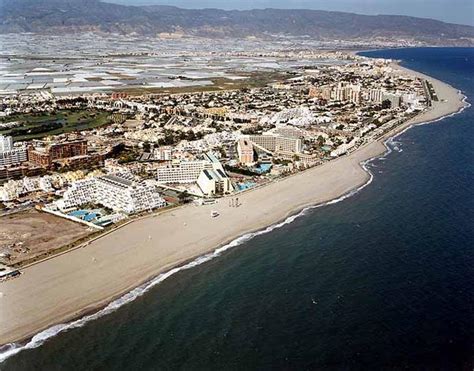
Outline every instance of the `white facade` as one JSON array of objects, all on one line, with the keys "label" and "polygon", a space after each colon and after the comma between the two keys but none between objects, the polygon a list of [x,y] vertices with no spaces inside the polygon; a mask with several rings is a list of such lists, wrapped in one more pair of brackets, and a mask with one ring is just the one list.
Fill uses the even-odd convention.
[{"label": "white facade", "polygon": [[21,147],[15,148],[13,145],[13,140],[11,136],[6,136],[0,135],[0,167],[4,167],[8,166],[17,165],[23,162],[27,161],[27,151],[25,147]]},{"label": "white facade", "polygon": [[207,161],[200,160],[198,161],[176,161],[165,167],[159,168],[157,171],[157,181],[164,184],[169,183],[191,183],[196,182],[202,170],[206,169],[204,168],[212,169],[212,165]]},{"label": "white facade", "polygon": [[11,151],[13,148],[13,138],[10,136],[6,136],[0,135],[0,152],[2,152]]},{"label": "white facade", "polygon": [[175,161],[168,165],[160,168],[157,171],[157,176],[156,180],[160,183],[167,184],[171,184],[175,183],[179,184],[192,183],[197,182],[198,178],[203,170],[220,170],[225,174],[224,168],[218,159],[211,153],[206,153],[203,160],[187,161]]},{"label": "white facade", "polygon": [[0,189],[0,200],[3,201],[12,201],[20,197],[23,192],[23,186],[20,181],[9,180],[8,182],[3,185]]},{"label": "white facade", "polygon": [[215,170],[211,170],[205,169],[200,174],[198,178],[197,183],[203,193],[207,196],[213,196],[217,194],[223,194],[231,192],[233,189],[230,179],[227,176],[223,171],[219,169]]},{"label": "white facade", "polygon": [[154,156],[156,160],[165,161],[171,161],[172,159],[172,154],[173,152],[171,147],[161,147],[154,150]]},{"label": "white facade", "polygon": [[302,153],[302,140],[299,138],[291,138],[282,136],[274,135],[250,135],[244,137],[246,138],[255,144],[271,152],[285,152]]},{"label": "white facade", "polygon": [[128,214],[134,213],[165,206],[166,202],[160,197],[155,187],[142,183],[136,183],[114,175],[108,175],[96,178],[96,202],[117,211],[122,211]]},{"label": "white facade", "polygon": [[304,136],[304,131],[296,127],[287,125],[277,125],[275,128],[270,131],[271,132],[275,134],[283,137],[294,138],[303,138]]},{"label": "white facade", "polygon": [[164,184],[168,183],[173,184],[196,183],[205,195],[210,196],[218,194],[224,194],[233,191],[232,184],[219,160],[211,153],[206,153],[203,160],[195,161],[188,161],[174,162],[170,165],[157,170],[157,181]]},{"label": "white facade", "polygon": [[355,103],[359,103],[361,96],[361,85],[350,85],[345,82],[341,82],[332,92],[331,97],[333,100],[340,101],[349,101]]},{"label": "white facade", "polygon": [[80,180],[72,183],[68,189],[64,194],[62,199],[58,201],[58,205],[60,209],[68,209],[76,207],[87,203],[94,202],[96,195],[96,185],[95,178],[87,178],[89,179]]},{"label": "white facade", "polygon": [[166,201],[159,195],[154,186],[143,183],[134,182],[119,176],[111,175],[107,175],[99,177],[87,179],[74,182],[70,188],[65,192],[62,200],[58,201],[58,207],[61,209],[68,209],[88,203],[93,203],[100,204],[113,210],[124,212],[130,214],[156,208],[163,207],[166,205]]},{"label": "white facade", "polygon": [[354,138],[351,142],[347,143],[343,143],[330,153],[331,157],[337,157],[346,153],[352,148],[355,146],[358,138]]},{"label": "white facade", "polygon": [[4,151],[0,151],[0,167],[12,166],[20,164],[27,161],[27,152],[26,148],[13,148],[12,150]]},{"label": "white facade", "polygon": [[382,90],[378,89],[370,89],[368,93],[368,100],[373,102],[380,103],[382,102],[384,92]]}]

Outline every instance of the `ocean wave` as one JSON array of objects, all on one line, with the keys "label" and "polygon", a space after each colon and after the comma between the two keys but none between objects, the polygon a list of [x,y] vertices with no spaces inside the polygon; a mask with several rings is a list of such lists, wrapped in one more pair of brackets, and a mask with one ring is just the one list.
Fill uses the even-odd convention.
[{"label": "ocean wave", "polygon": [[159,275],[155,278],[123,295],[119,298],[111,302],[104,308],[94,313],[64,324],[58,324],[38,333],[34,336],[25,344],[11,343],[0,348],[0,363],[22,351],[39,347],[49,339],[61,333],[72,329],[81,327],[90,322],[113,312],[143,295],[151,289],[171,276],[181,271],[190,269],[207,262],[220,256],[225,252],[248,241],[257,236],[266,234],[291,223],[305,214],[310,210],[337,203],[351,197],[370,184],[373,180],[373,176],[366,166],[374,159],[370,159],[360,164],[369,175],[369,179],[365,183],[353,190],[335,199],[319,204],[306,207],[299,212],[288,217],[282,221],[255,232],[247,233],[216,249],[212,252],[201,256],[190,262]]},{"label": "ocean wave", "polygon": [[[340,197],[330,201],[305,208],[296,214],[290,216],[280,222],[267,227],[261,230],[243,235],[233,240],[227,244],[216,249],[212,252],[201,256],[190,262],[167,272],[159,275],[155,278],[123,295],[119,298],[111,302],[104,308],[92,314],[67,323],[55,325],[33,336],[26,344],[10,343],[0,348],[0,363],[22,351],[39,347],[49,339],[65,331],[81,327],[90,322],[113,312],[143,295],[151,289],[171,276],[181,271],[190,269],[207,262],[220,256],[226,251],[242,244],[257,236],[264,235],[284,226],[291,223],[298,218],[304,215],[310,210],[340,202],[352,196],[372,182],[373,176],[369,171],[370,176],[368,181],[359,187]],[[365,168],[366,164],[365,162],[361,165]]]},{"label": "ocean wave", "polygon": [[385,140],[384,143],[386,150],[384,154],[370,158],[360,163],[361,167],[369,174],[369,178],[365,183],[345,194],[335,199],[319,204],[306,207],[299,212],[286,218],[282,221],[255,232],[245,234],[220,247],[216,248],[213,252],[203,255],[188,263],[161,274],[144,284],[130,291],[119,298],[111,302],[104,308],[92,314],[80,318],[64,324],[58,324],[40,332],[34,336],[25,344],[13,343],[7,344],[0,348],[0,363],[17,354],[25,350],[37,348],[43,344],[49,339],[61,333],[72,329],[81,327],[88,323],[111,313],[141,296],[157,285],[176,273],[193,268],[221,256],[225,252],[248,241],[257,236],[264,235],[284,226],[291,223],[298,218],[304,215],[310,210],[316,209],[328,205],[333,205],[353,196],[372,183],[374,177],[373,173],[369,170],[371,162],[376,159],[383,160],[392,152],[391,144],[395,143],[394,139],[398,137],[414,126],[419,126],[439,121],[460,113],[472,105],[467,102],[467,98],[465,95],[463,101],[466,105],[458,111],[434,120],[411,125],[406,128],[402,131]]}]

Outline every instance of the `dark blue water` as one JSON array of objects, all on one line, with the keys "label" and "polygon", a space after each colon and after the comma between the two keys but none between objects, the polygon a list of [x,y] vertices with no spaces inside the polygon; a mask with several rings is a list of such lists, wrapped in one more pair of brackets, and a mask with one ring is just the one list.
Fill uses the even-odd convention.
[{"label": "dark blue water", "polygon": [[[176,275],[112,314],[52,338],[39,348],[24,351],[10,358],[0,366],[7,370],[113,370],[284,369],[292,370],[311,369],[402,369],[451,370],[472,369],[473,323],[473,298],[474,182],[474,109],[467,109],[461,114],[434,124],[417,127],[397,138],[401,152],[394,151],[386,159],[373,162],[371,169],[375,176],[373,183],[355,196],[340,203],[314,210],[291,224],[239,246],[218,259]],[[463,90],[468,97],[474,96],[474,49],[413,49],[371,52],[366,55],[403,59],[404,65],[432,75]]]}]

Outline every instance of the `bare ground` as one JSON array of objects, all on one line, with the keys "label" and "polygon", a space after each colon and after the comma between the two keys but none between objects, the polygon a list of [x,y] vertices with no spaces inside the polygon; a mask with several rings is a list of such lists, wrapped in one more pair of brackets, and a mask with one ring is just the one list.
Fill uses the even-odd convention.
[{"label": "bare ground", "polygon": [[0,261],[8,265],[16,265],[23,262],[29,261],[37,257],[43,257],[57,249],[69,244],[88,235],[90,231],[87,226],[32,209],[0,217],[0,254],[9,254],[0,256]]}]

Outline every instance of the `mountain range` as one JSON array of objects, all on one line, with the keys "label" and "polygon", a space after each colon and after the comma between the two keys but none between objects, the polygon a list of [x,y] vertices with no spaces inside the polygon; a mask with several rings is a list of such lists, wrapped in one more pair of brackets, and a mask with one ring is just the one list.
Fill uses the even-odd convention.
[{"label": "mountain range", "polygon": [[269,37],[273,35],[306,36],[319,40],[358,40],[381,39],[395,41],[408,40],[433,45],[474,45],[474,26],[452,24],[430,19],[389,15],[377,15],[373,16],[339,12],[313,10],[263,9],[248,10],[184,9],[171,6],[130,6],[108,3],[97,0],[0,0],[0,33],[17,33],[30,32],[52,34],[91,31],[110,33],[150,35],[169,33],[209,37]]}]

